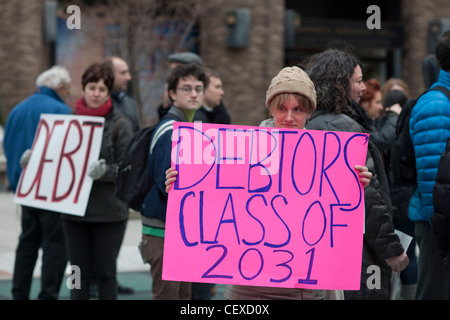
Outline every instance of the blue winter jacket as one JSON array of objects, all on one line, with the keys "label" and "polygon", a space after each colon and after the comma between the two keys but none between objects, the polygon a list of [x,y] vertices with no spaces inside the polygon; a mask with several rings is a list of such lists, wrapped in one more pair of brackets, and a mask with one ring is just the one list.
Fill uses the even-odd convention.
[{"label": "blue winter jacket", "polygon": [[[417,177],[417,187],[410,201],[409,208],[409,216],[412,221],[428,221],[433,213],[433,189],[435,181],[440,157],[442,152],[444,152],[447,140],[450,135],[450,102],[446,95],[437,91],[429,91],[421,97],[413,108],[411,113],[410,124],[410,136],[415,149]],[[444,86],[450,89],[450,73],[441,69],[438,80],[434,83],[432,87],[439,85]]]},{"label": "blue winter jacket", "polygon": [[[167,207],[168,195],[165,189],[165,183],[166,179],[165,172],[171,166],[172,140],[173,124],[163,131],[164,133],[160,135],[151,153],[149,145],[148,168],[149,179],[155,182],[149,191],[145,199],[141,210],[141,214],[143,226],[143,233],[152,235],[163,236],[165,228],[166,212]],[[158,128],[163,127],[165,123],[170,120],[181,121],[186,122],[188,119],[182,110],[176,107],[172,106],[165,117],[158,124],[153,134],[154,136],[158,132]]]},{"label": "blue winter jacket", "polygon": [[4,150],[7,160],[7,177],[11,189],[15,192],[22,170],[19,161],[23,153],[27,149],[31,149],[34,139],[35,134],[40,118],[41,114],[68,114],[72,111],[64,102],[55,91],[47,87],[37,87],[37,89],[35,93],[14,107],[9,114],[5,127],[3,144]]}]

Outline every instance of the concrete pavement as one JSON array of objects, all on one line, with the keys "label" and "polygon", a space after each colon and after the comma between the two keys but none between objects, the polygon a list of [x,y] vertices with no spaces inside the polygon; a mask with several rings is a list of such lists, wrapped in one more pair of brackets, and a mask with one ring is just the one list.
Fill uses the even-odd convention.
[{"label": "concrete pavement", "polygon": [[[143,264],[138,248],[141,235],[141,223],[139,215],[135,213],[130,215],[123,243],[118,258],[118,280],[120,284],[135,289],[133,294],[117,296],[119,300],[151,300],[151,279],[149,271],[149,265]],[[19,205],[14,204],[14,193],[2,190],[0,193],[0,300],[8,300],[12,299],[11,293],[13,272],[15,255],[15,251],[21,230],[20,207]],[[39,292],[40,284],[41,258],[41,251],[34,270],[34,277],[30,294],[30,299],[36,299]],[[70,292],[66,285],[66,278],[71,274],[69,265],[66,271],[66,277],[61,285],[59,300],[70,300]]]},{"label": "concrete pavement", "polygon": [[[123,243],[118,258],[118,281],[121,285],[133,288],[135,292],[129,295],[119,295],[118,300],[151,300],[151,285],[152,281],[149,270],[149,265],[143,263],[138,248],[141,238],[141,220],[138,213],[132,211],[128,222]],[[15,251],[21,230],[20,207],[19,205],[14,204],[14,193],[0,190],[0,300],[7,299],[11,299],[12,278],[14,265]],[[40,254],[34,272],[34,278],[30,295],[31,299],[36,299],[39,292],[39,286],[41,263],[41,256]],[[216,286],[216,294],[212,300],[224,300],[225,285],[220,284]],[[66,279],[64,279],[60,291],[60,299],[65,300],[70,299],[70,294],[69,290],[65,284]],[[66,273],[67,277],[71,274],[69,265]]]},{"label": "concrete pavement", "polygon": [[[14,204],[14,194],[11,192],[0,192],[0,280],[11,279],[14,265],[15,250],[18,242],[18,238],[21,232],[20,209],[19,205]],[[149,266],[143,263],[138,248],[141,236],[141,222],[138,214],[131,214],[128,223],[123,243],[119,254],[118,263],[118,272],[128,272],[149,271]],[[40,256],[34,271],[36,277],[40,277]]]}]

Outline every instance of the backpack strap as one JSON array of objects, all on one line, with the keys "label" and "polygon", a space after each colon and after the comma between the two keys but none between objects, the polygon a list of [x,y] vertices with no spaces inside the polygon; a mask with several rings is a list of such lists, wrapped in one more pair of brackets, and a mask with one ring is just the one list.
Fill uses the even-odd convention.
[{"label": "backpack strap", "polygon": [[446,95],[449,100],[450,100],[450,91],[447,87],[439,85],[437,86],[436,86],[432,88],[429,89],[432,90],[439,91]]},{"label": "backpack strap", "polygon": [[154,146],[155,146],[160,136],[161,136],[169,130],[172,130],[174,121],[176,120],[169,120],[161,125],[156,131],[153,135],[151,140],[150,149],[150,154],[152,154]]}]

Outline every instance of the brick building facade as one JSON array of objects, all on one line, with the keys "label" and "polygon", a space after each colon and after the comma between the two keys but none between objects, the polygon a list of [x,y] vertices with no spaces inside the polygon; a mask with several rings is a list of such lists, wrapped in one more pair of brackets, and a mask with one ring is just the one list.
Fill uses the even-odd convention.
[{"label": "brick building facade", "polygon": [[[422,61],[429,53],[429,23],[434,20],[441,19],[450,19],[450,2],[447,0],[437,0],[427,1],[414,0],[410,1],[402,1],[403,5],[402,14],[402,23],[404,27],[404,52],[402,62],[402,78],[405,79],[412,90],[413,94],[418,95],[424,89],[424,85],[422,75]],[[446,27],[450,30],[450,24]]]},{"label": "brick building facade", "polygon": [[0,49],[0,120],[3,125],[6,120],[7,114],[15,105],[29,95],[34,92],[36,77],[44,70],[48,67],[48,47],[45,45],[42,32],[43,28],[43,1],[27,1],[26,5],[17,1],[2,1],[0,4],[0,28],[1,32]]},{"label": "brick building facade", "polygon": [[[264,106],[265,92],[272,78],[286,63],[285,36],[285,14],[287,1],[247,0],[226,0],[202,17],[199,22],[199,51],[206,64],[215,68],[222,74],[226,90],[224,101],[231,114],[234,124],[257,125],[267,116]],[[8,113],[15,105],[34,91],[34,83],[38,74],[50,66],[50,48],[44,37],[43,31],[44,17],[43,12],[45,0],[21,1],[6,0],[0,2],[0,27],[2,31],[0,45],[0,123],[4,123]],[[421,67],[422,61],[428,52],[429,21],[436,19],[450,19],[450,4],[448,0],[410,1],[403,0],[398,3],[401,11],[400,23],[403,27],[403,47],[401,51],[401,77],[406,80],[414,95],[420,93],[424,87]],[[228,11],[237,8],[244,8],[250,11],[249,39],[248,45],[243,48],[231,48],[226,44],[227,30],[225,18]],[[73,90],[72,95],[79,96],[79,91]],[[323,0],[323,6],[329,1]],[[81,11],[90,9],[82,7]],[[387,79],[378,79],[382,82]],[[80,82],[74,78],[74,82]]]}]

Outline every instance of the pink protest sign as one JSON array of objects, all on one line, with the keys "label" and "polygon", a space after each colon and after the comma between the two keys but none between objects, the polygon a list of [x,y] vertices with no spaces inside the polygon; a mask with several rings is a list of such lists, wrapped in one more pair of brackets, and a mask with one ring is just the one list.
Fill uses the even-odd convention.
[{"label": "pink protest sign", "polygon": [[192,123],[175,123],[173,133],[172,164],[179,173],[176,182],[170,191],[167,211],[163,268],[163,279],[183,281],[298,288],[359,290],[364,224],[364,191],[354,167],[358,164],[364,164],[366,159],[368,135],[359,133],[301,130]]}]

